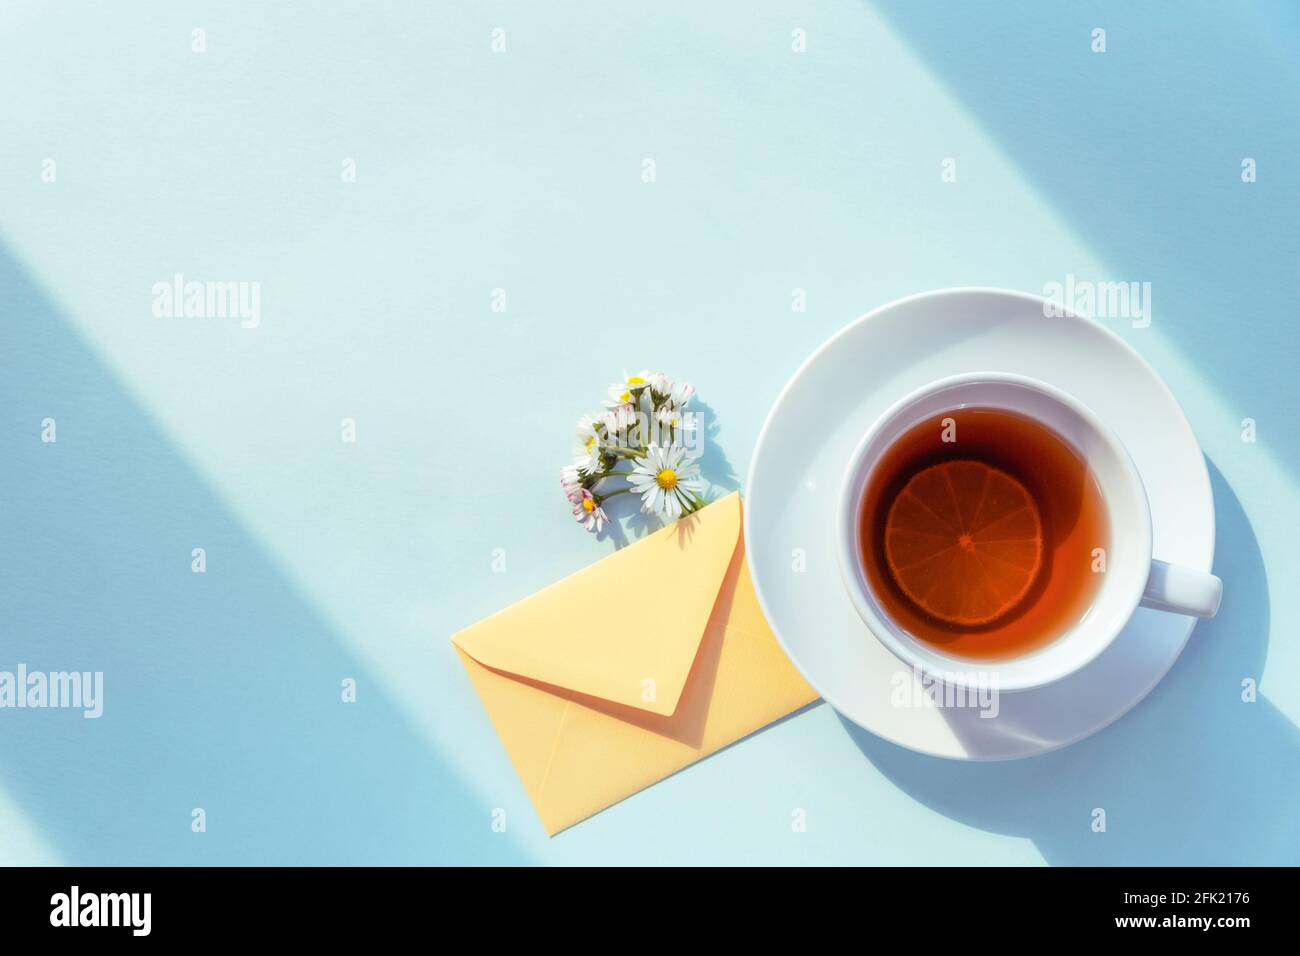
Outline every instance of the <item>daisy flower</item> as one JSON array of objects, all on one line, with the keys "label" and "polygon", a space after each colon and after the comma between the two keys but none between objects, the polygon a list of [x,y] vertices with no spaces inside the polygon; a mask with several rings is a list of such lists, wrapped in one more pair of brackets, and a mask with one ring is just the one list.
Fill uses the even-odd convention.
[{"label": "daisy flower", "polygon": [[633,403],[635,397],[639,395],[648,386],[651,375],[647,370],[634,374],[629,374],[625,372],[622,381],[609,386],[609,401],[605,402],[608,406]]},{"label": "daisy flower", "polygon": [[695,416],[682,410],[681,405],[674,405],[670,402],[664,402],[654,414],[655,423],[659,425],[659,445],[674,445],[682,432],[695,432]]},{"label": "daisy flower", "polygon": [[589,474],[600,470],[602,462],[601,437],[596,427],[603,421],[584,414],[577,424],[574,457],[576,467]]},{"label": "daisy flower", "polygon": [[655,399],[660,401],[669,395],[672,384],[666,375],[660,372],[650,375],[648,379],[648,384],[652,393],[654,393]]},{"label": "daisy flower", "polygon": [[680,446],[663,447],[651,443],[645,456],[637,461],[628,477],[632,490],[642,497],[642,511],[654,513],[671,520],[696,509],[699,494],[704,486],[698,477],[699,467],[698,462],[686,460],[685,449]]},{"label": "daisy flower", "polygon": [[[696,390],[689,382],[674,381],[661,372],[623,373],[621,379],[609,387],[602,412],[581,417],[576,426],[572,463],[561,469],[560,483],[575,520],[589,531],[600,532],[611,519],[602,504],[613,496],[635,492],[639,496],[641,510],[667,521],[691,514],[705,506],[702,496],[707,483],[703,480],[692,440],[703,432],[701,415],[686,410]],[[603,494],[595,490],[616,477],[627,483]],[[625,461],[631,470],[619,470]]]},{"label": "daisy flower", "polygon": [[687,382],[676,382],[670,384],[667,392],[667,396],[670,403],[680,408],[685,408],[696,391],[693,385]]},{"label": "daisy flower", "polygon": [[572,512],[575,519],[589,531],[601,532],[605,522],[609,520],[608,516],[595,497],[589,490],[582,488],[578,497],[574,498]]},{"label": "daisy flower", "polygon": [[566,499],[572,503],[576,501],[579,496],[579,492],[583,490],[582,478],[576,465],[562,467],[560,481]]}]

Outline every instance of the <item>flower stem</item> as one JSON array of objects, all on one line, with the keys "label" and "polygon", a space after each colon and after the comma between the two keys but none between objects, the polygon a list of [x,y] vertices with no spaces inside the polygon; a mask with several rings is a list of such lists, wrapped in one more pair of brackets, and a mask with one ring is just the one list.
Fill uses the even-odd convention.
[{"label": "flower stem", "polygon": [[601,495],[595,495],[598,504],[603,504],[604,501],[612,497],[622,494],[628,493],[631,489],[630,486]]}]

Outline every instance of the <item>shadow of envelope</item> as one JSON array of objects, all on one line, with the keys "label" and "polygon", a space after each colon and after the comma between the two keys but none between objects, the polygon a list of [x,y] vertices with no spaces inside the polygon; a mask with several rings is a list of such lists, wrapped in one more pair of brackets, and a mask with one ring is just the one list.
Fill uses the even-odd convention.
[{"label": "shadow of envelope", "polygon": [[451,637],[547,832],[552,835],[818,698],[784,655],[761,613],[745,561],[739,494],[732,494]]}]

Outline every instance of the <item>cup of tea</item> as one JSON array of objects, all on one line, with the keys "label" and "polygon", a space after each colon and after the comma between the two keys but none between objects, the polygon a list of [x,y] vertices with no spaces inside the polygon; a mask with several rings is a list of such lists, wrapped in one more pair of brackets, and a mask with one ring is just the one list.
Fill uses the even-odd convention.
[{"label": "cup of tea", "polygon": [[1152,559],[1151,509],[1139,472],[1118,437],[1081,402],[1045,383],[1024,376],[988,372],[955,376],[929,384],[898,401],[872,425],[851,457],[842,488],[838,517],[839,558],[844,582],[860,616],[877,639],[904,662],[937,681],[973,685],[994,671],[1001,691],[1025,690],[1055,682],[1086,666],[1111,644],[1139,606],[1207,618],[1217,613],[1223,585],[1214,575]]}]

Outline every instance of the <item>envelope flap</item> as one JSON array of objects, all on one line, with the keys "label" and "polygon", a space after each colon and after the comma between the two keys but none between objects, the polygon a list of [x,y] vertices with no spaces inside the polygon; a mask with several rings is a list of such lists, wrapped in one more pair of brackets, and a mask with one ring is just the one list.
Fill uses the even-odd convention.
[{"label": "envelope flap", "polygon": [[481,665],[666,716],[674,712],[738,542],[741,515],[739,494],[733,493],[613,554],[453,636],[452,642]]}]

